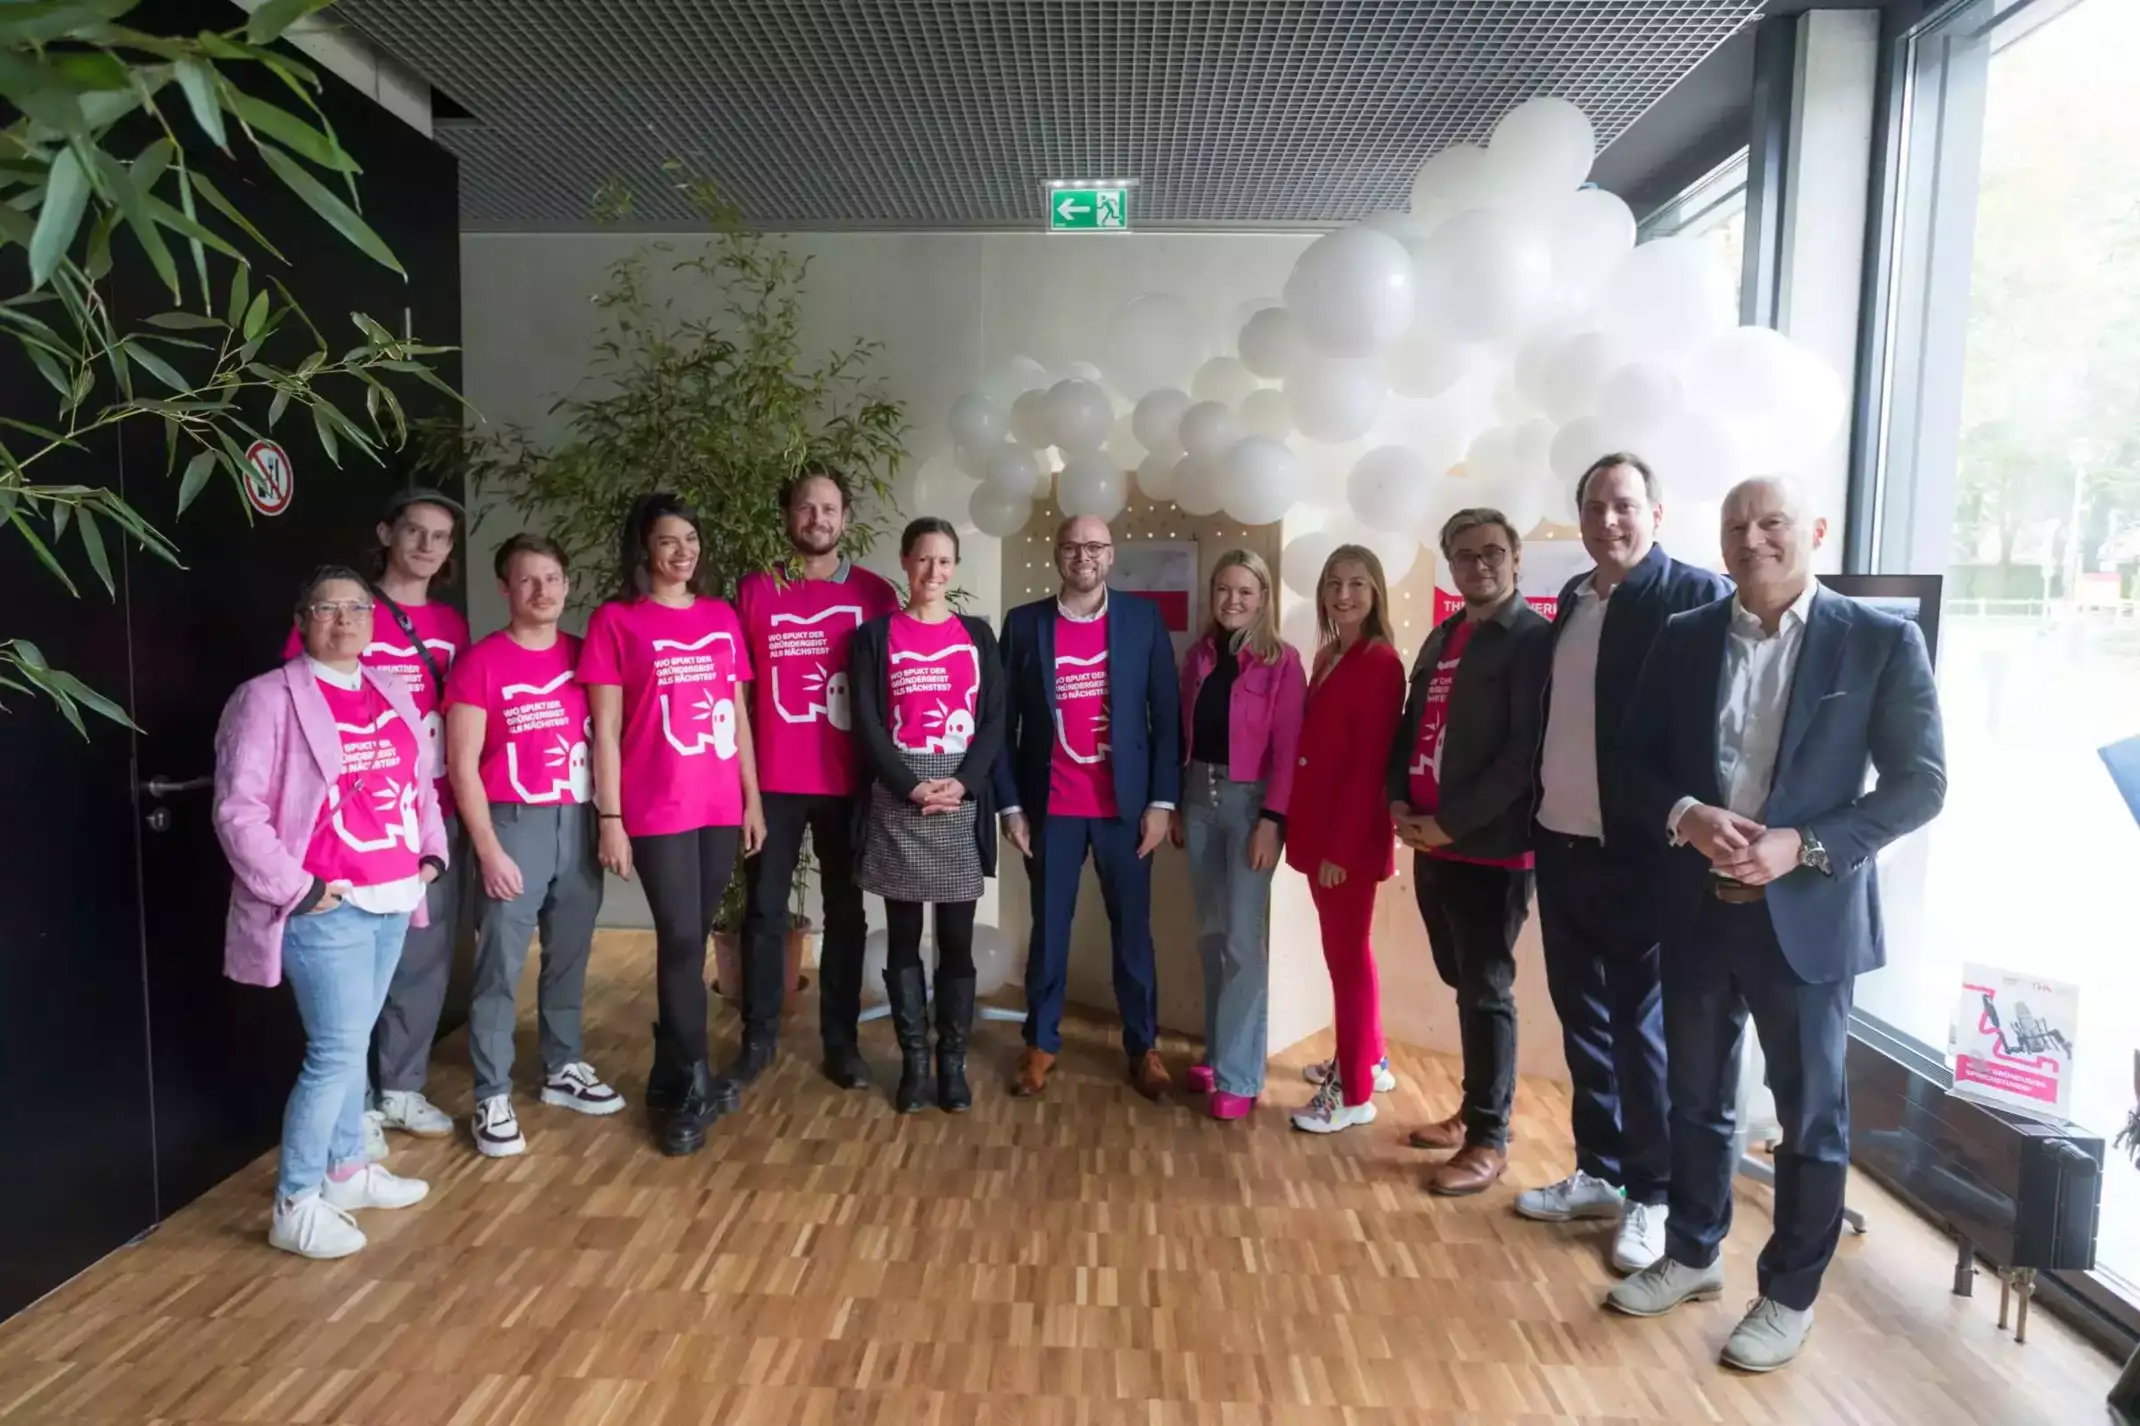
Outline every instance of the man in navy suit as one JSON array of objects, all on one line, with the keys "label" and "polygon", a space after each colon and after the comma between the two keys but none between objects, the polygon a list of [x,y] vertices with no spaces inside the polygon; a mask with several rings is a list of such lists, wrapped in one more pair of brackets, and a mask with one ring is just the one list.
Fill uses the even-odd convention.
[{"label": "man in navy suit", "polygon": [[1611,1261],[1621,1272],[1637,1272],[1663,1256],[1670,1163],[1665,1047],[1654,896],[1663,840],[1636,813],[1615,771],[1623,764],[1623,714],[1651,645],[1668,618],[1727,596],[1731,587],[1721,576],[1671,559],[1655,541],[1664,501],[1653,471],[1638,456],[1620,451],[1595,461],[1575,486],[1581,534],[1595,567],[1562,588],[1552,631],[1552,662],[1539,755],[1533,841],[1547,982],[1561,1026],[1570,1079],[1576,1166],[1569,1178],[1518,1195],[1515,1211],[1534,1220],[1618,1219]]},{"label": "man in navy suit", "polygon": [[1065,520],[1056,534],[1060,595],[1014,608],[1005,620],[1001,648],[1008,692],[1009,728],[995,777],[1004,835],[1025,856],[1034,913],[1026,976],[1026,1048],[1012,1088],[1015,1095],[1039,1095],[1058,1052],[1070,940],[1079,883],[1088,852],[1095,864],[1111,926],[1114,982],[1132,1083],[1149,1098],[1158,1098],[1170,1083],[1156,1044],[1156,979],[1150,925],[1150,855],[1168,834],[1181,783],[1179,696],[1171,642],[1157,609],[1149,600],[1107,591],[1114,550],[1107,524],[1092,516]]},{"label": "man in navy suit", "polygon": [[1768,1371],[1793,1360],[1812,1325],[1814,1299],[1840,1233],[1850,1149],[1845,1060],[1853,979],[1885,963],[1875,857],[1882,847],[1926,823],[1940,811],[1946,788],[1940,709],[1925,643],[1916,625],[1821,589],[1809,567],[1825,531],[1792,481],[1765,477],[1736,486],[1723,504],[1722,541],[1738,595],[1669,620],[1638,680],[1626,734],[1628,792],[1634,812],[1673,848],[1660,871],[1662,971],[1673,1145],[1666,1257],[1612,1289],[1607,1304],[1646,1317],[1723,1292],[1719,1248],[1731,1221],[1735,1105],[1741,1040],[1749,1011],[1759,1034],[1785,1139],[1775,1155],[1774,1229],[1758,1260],[1760,1297],[1729,1338],[1722,1360],[1748,1371]]}]

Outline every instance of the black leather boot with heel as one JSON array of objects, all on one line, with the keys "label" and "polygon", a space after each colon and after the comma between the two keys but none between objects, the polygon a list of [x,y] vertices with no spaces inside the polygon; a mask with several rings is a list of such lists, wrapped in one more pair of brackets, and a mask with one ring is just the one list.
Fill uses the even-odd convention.
[{"label": "black leather boot with heel", "polygon": [[681,1104],[690,1086],[690,1066],[677,1052],[658,1021],[652,1025],[653,1045],[653,1060],[647,1076],[644,1103],[650,1113],[667,1114]]},{"label": "black leather boot with heel", "polygon": [[918,966],[896,970],[886,969],[884,977],[895,1033],[902,1055],[902,1073],[895,1095],[895,1108],[901,1115],[919,1111],[931,1099],[929,1030],[927,1021],[926,984],[923,970]]},{"label": "black leather boot with heel", "polygon": [[966,1073],[967,1048],[975,1001],[975,978],[950,979],[939,975],[935,985],[937,1100],[939,1107],[948,1114],[969,1111],[973,1101]]},{"label": "black leather boot with heel", "polygon": [[688,1087],[680,1102],[669,1114],[661,1129],[660,1148],[666,1156],[684,1156],[696,1153],[704,1146],[707,1134],[721,1115],[735,1106],[732,1091],[724,1101],[724,1085],[704,1059],[689,1066]]}]

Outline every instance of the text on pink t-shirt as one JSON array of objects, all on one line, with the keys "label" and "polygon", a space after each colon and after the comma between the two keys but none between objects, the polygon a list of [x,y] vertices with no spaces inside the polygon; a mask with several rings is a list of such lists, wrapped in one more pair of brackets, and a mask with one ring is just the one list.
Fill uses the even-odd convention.
[{"label": "text on pink t-shirt", "polygon": [[478,771],[490,802],[534,805],[583,804],[591,799],[590,728],[585,690],[575,679],[582,640],[560,633],[548,649],[526,649],[503,629],[477,642],[456,663],[448,679],[446,707],[470,706],[485,713],[485,731]]},{"label": "text on pink t-shirt", "polygon": [[[409,695],[424,728],[426,764],[434,770],[442,817],[453,815],[454,806],[446,775],[441,694],[416,647],[406,638],[385,599],[374,594],[373,635],[358,661],[398,679]],[[442,602],[434,601],[419,605],[402,605],[419,639],[448,678],[453,662],[471,643],[467,623],[458,610]],[[287,661],[305,653],[301,636],[294,627],[285,643],[282,657]]]},{"label": "text on pink t-shirt", "polygon": [[632,836],[665,835],[707,827],[741,825],[743,804],[737,728],[739,684],[753,678],[741,622],[726,600],[699,597],[690,606],[672,607],[645,598],[602,604],[590,621],[577,670],[582,685],[618,685],[622,690],[620,810],[625,831]]},{"label": "text on pink t-shirt", "polygon": [[329,784],[327,800],[302,862],[305,871],[326,882],[347,881],[353,888],[384,886],[419,874],[420,829],[418,808],[422,768],[419,738],[369,680],[353,691],[320,679],[317,684],[324,695],[341,744],[341,775]]},{"label": "text on pink t-shirt", "polygon": [[850,636],[862,623],[897,609],[900,603],[890,584],[874,573],[849,564],[841,580],[783,580],[765,571],[746,576],[738,587],[737,610],[748,637],[751,664],[755,672],[752,699],[754,748],[761,790],[806,795],[849,795],[857,785],[856,756],[851,736],[852,704],[847,665]]},{"label": "text on pink t-shirt", "polygon": [[1055,740],[1051,756],[1049,815],[1111,818],[1119,815],[1113,777],[1106,618],[1075,621],[1057,612],[1055,634]]},{"label": "text on pink t-shirt", "polygon": [[890,618],[887,638],[890,731],[894,745],[907,752],[962,754],[967,750],[976,728],[979,687],[979,654],[962,620],[955,616],[930,624],[902,612]]}]

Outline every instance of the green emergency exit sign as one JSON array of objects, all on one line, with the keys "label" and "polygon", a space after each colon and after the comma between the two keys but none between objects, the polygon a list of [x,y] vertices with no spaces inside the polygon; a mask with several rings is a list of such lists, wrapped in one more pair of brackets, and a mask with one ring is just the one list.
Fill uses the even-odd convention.
[{"label": "green emergency exit sign", "polygon": [[1129,228],[1127,208],[1128,188],[1121,186],[1079,185],[1050,186],[1046,196],[1049,207],[1049,231],[1054,232],[1079,231],[1121,231]]}]

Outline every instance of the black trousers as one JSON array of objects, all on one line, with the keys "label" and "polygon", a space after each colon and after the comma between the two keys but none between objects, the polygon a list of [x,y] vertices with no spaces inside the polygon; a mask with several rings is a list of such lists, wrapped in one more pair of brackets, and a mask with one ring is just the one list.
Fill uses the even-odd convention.
[{"label": "black trousers", "polygon": [[866,926],[863,893],[854,880],[854,798],[770,792],[761,795],[766,824],[766,841],[747,863],[745,912],[742,927],[742,1013],[746,1037],[771,1040],[778,1035],[786,978],[785,945],[795,873],[805,829],[809,831],[817,864],[825,920],[820,951],[820,1032],[827,1049],[856,1044]]},{"label": "black trousers", "polygon": [[1672,1161],[1666,1252],[1675,1261],[1697,1268],[1714,1262],[1732,1219],[1736,1096],[1740,1078],[1740,1044],[1749,1013],[1758,1032],[1784,1138],[1774,1157],[1774,1228],[1757,1261],[1758,1292],[1796,1310],[1811,1308],[1841,1232],[1849,1158],[1849,1114],[1846,1061],[1853,980],[1808,984],[1794,973],[1777,942],[1766,904],[1728,904],[1708,897],[1688,943],[1666,949],[1663,975]]},{"label": "black trousers", "polygon": [[731,875],[740,838],[739,826],[705,827],[680,833],[632,838],[633,865],[644,886],[657,937],[657,999],[659,1024],[687,1064],[709,1058],[709,998],[704,976],[707,944]]},{"label": "black trousers", "polygon": [[[936,972],[937,979],[974,979],[976,972],[973,957],[973,938],[977,901],[934,903],[935,942],[938,956]],[[887,968],[892,970],[919,967],[923,914],[928,903],[887,900]]]},{"label": "black trousers", "polygon": [[1414,853],[1415,891],[1438,974],[1457,994],[1463,1078],[1463,1114],[1467,1145],[1500,1148],[1506,1145],[1516,1077],[1516,1033],[1514,945],[1528,916],[1533,877],[1531,871],[1479,865]]}]

